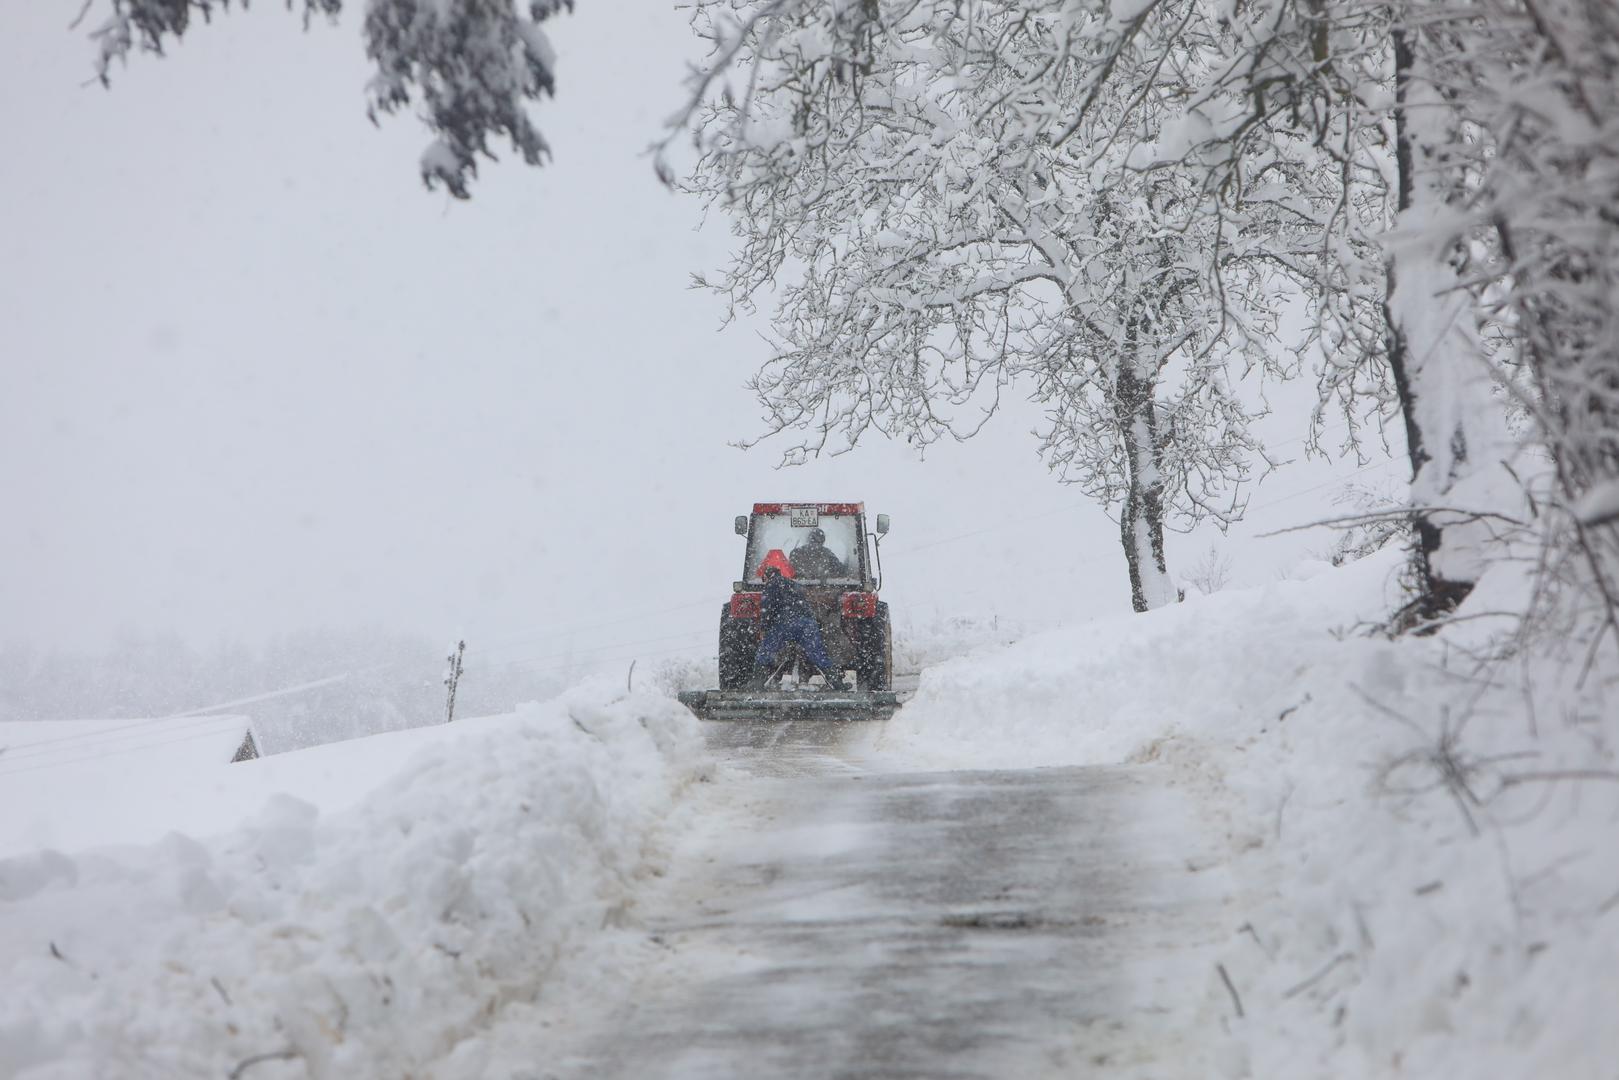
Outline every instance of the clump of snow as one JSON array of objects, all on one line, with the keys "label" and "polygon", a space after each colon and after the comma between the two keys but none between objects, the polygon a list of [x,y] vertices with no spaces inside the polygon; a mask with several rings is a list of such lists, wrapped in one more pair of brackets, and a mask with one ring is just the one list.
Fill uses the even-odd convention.
[{"label": "clump of snow", "polygon": [[1619,518],[1619,479],[1607,479],[1593,486],[1578,499],[1573,509],[1575,518],[1586,525],[1597,525],[1607,523]]},{"label": "clump of snow", "polygon": [[1611,641],[1581,683],[1585,649],[1575,642],[1564,655],[1542,643],[1502,661],[1498,635],[1516,624],[1492,613],[1524,610],[1525,572],[1512,563],[1492,568],[1450,626],[1434,637],[1390,640],[1366,629],[1397,606],[1398,552],[1386,551],[1349,565],[1258,589],[1199,597],[1159,611],[1040,634],[1012,646],[924,671],[917,697],[871,738],[871,751],[905,765],[978,767],[1133,762],[1198,798],[1235,886],[1221,964],[1232,988],[1211,965],[1206,988],[1225,1074],[1233,1077],[1600,1076],[1619,1058],[1619,844],[1619,711],[1612,702],[1619,674]]},{"label": "clump of snow", "polygon": [[[174,832],[156,844],[68,853],[43,850],[0,861],[0,1075],[26,1080],[87,1076],[223,1076],[255,1055],[270,1055],[253,1075],[331,1077],[419,1075],[510,1005],[534,998],[562,957],[604,925],[657,856],[656,830],[675,794],[706,767],[698,726],[689,713],[667,698],[599,683],[514,713],[234,765],[249,787],[257,770],[328,772],[335,758],[391,741],[394,775],[348,809],[332,812],[293,795],[275,794],[239,829],[211,839]],[[413,754],[401,766],[394,753],[413,742]]]}]

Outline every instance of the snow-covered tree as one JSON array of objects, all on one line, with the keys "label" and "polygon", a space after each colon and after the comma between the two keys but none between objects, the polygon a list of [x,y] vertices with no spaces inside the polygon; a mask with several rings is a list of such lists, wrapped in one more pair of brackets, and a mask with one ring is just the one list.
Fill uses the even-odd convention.
[{"label": "snow-covered tree", "polygon": [[[1504,485],[1512,474],[1503,464],[1508,401],[1533,419],[1566,506],[1614,472],[1614,300],[1618,298],[1615,137],[1611,108],[1619,99],[1619,10],[1604,0],[1483,0],[1457,5],[1425,0],[1381,0],[1375,3],[1322,6],[1315,67],[1293,74],[1297,84],[1321,87],[1313,96],[1341,105],[1298,110],[1323,146],[1336,146],[1339,132],[1356,135],[1365,168],[1343,174],[1345,197],[1384,209],[1389,228],[1368,233],[1385,251],[1384,327],[1386,363],[1397,389],[1413,473],[1410,498],[1420,592],[1408,613],[1413,623],[1441,616],[1466,597],[1498,548],[1504,511],[1515,512],[1521,497]],[[1614,589],[1599,569],[1592,582],[1613,611]],[[1582,548],[1596,541],[1576,522],[1569,525]],[[1335,82],[1324,75],[1339,67],[1357,73]]]},{"label": "snow-covered tree", "polygon": [[[758,383],[775,427],[803,427],[847,436],[875,424],[922,441],[941,428],[940,403],[962,406],[986,382],[998,390],[1072,341],[1088,386],[1107,385],[1105,349],[1131,356],[1132,310],[1160,313],[1204,362],[1246,358],[1272,315],[1263,289],[1295,288],[1315,315],[1308,339],[1287,345],[1321,363],[1322,406],[1342,405],[1354,440],[1368,413],[1380,420],[1399,408],[1413,470],[1411,501],[1418,594],[1409,615],[1415,624],[1440,616],[1467,595],[1483,567],[1499,514],[1503,391],[1525,395],[1555,454],[1582,458],[1565,469],[1570,500],[1595,483],[1591,462],[1604,461],[1610,375],[1591,367],[1608,342],[1611,193],[1602,95],[1613,82],[1613,5],[1599,0],[1487,0],[1447,6],[1428,0],[1261,0],[1237,5],[1196,0],[863,0],[702,0],[694,21],[713,48],[679,124],[695,132],[703,157],[694,186],[730,210],[742,241],[737,261],[719,286],[741,302],[781,274],[804,282],[784,290],[776,321],[782,344]],[[1075,477],[1107,476],[1093,423],[1054,423],[1044,448]],[[1117,220],[1132,242],[1109,248],[1112,292],[1072,273],[1101,263],[1085,243]],[[1037,392],[1059,419],[1069,414],[1063,378],[1048,375]],[[1173,282],[1185,279],[1203,307],[1175,308]],[[904,378],[873,379],[869,365],[882,358]],[[1275,276],[1233,277],[1244,262],[1268,267]],[[1517,233],[1536,248],[1530,263],[1513,253]],[[918,276],[945,255],[953,275]],[[1167,256],[1153,277],[1150,237]],[[1130,399],[1115,374],[1112,402]]]},{"label": "snow-covered tree", "polygon": [[1241,160],[1210,150],[1217,125],[1234,145],[1245,139],[1246,85],[1227,91],[1235,30],[1198,3],[1150,4],[1124,17],[1104,3],[756,3],[708,0],[694,16],[715,51],[685,116],[703,154],[690,186],[729,211],[739,242],[735,261],[714,285],[741,308],[779,279],[776,350],[754,382],[772,432],[806,431],[786,459],[848,448],[871,428],[919,444],[974,434],[1009,390],[1030,393],[1047,411],[1040,447],[1061,475],[1118,512],[1136,608],[1150,608],[1175,598],[1162,553],[1165,520],[1233,519],[1242,511],[1239,486],[1262,455],[1232,383],[1246,369],[1284,370],[1287,354],[1274,339],[1279,307],[1293,289],[1309,295],[1336,329],[1335,354],[1357,353],[1331,383],[1334,392],[1381,382],[1359,350],[1379,355],[1383,341],[1363,328],[1377,317],[1377,291],[1323,288],[1342,267],[1339,251],[1371,251],[1357,220],[1341,245],[1323,241],[1322,218],[1359,215],[1333,180],[1319,180],[1308,148],[1270,143]]},{"label": "snow-covered tree", "polygon": [[1610,630],[1619,646],[1619,527],[1592,511],[1609,491],[1619,495],[1619,9],[1609,0],[1486,0],[1413,48],[1414,85],[1428,62],[1427,111],[1410,115],[1448,118],[1449,128],[1429,136],[1427,175],[1442,192],[1443,208],[1420,222],[1428,250],[1447,252],[1456,267],[1451,292],[1481,320],[1514,374],[1501,383],[1527,414],[1551,468],[1551,490],[1539,493],[1557,509],[1542,524],[1548,547],[1542,565],[1574,584],[1574,595],[1596,600],[1602,624],[1592,647]]},{"label": "snow-covered tree", "polygon": [[[549,146],[528,115],[529,104],[555,91],[555,57],[542,25],[550,17],[573,6],[573,0],[366,0],[363,30],[366,51],[376,70],[367,90],[371,119],[421,103],[418,112],[434,136],[419,161],[423,181],[430,188],[440,182],[457,198],[467,198],[479,156],[494,158],[490,140],[505,138],[528,165],[540,165],[550,154]],[[110,0],[110,12],[91,33],[98,47],[96,72],[108,84],[113,61],[124,61],[135,47],[161,55],[168,40],[182,38],[198,17],[205,21],[230,7],[230,0]],[[302,0],[305,24],[319,16],[336,19],[344,0]],[[87,0],[86,14],[101,0]]]}]

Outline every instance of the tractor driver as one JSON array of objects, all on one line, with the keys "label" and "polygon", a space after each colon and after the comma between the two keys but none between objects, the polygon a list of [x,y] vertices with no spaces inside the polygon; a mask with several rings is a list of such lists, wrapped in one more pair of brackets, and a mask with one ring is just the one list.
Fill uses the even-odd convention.
[{"label": "tractor driver", "polygon": [[846,576],[847,572],[845,565],[825,546],[826,534],[821,528],[816,527],[809,530],[804,543],[793,550],[790,556],[791,568],[795,575],[806,578],[821,579]]},{"label": "tractor driver", "polygon": [[759,573],[763,583],[761,614],[764,634],[756,655],[750,688],[763,689],[782,651],[790,644],[797,644],[807,660],[820,670],[829,689],[840,690],[847,689],[842,675],[826,652],[818,624],[802,588],[792,579],[796,576],[792,565],[779,549],[772,549],[760,564]]}]

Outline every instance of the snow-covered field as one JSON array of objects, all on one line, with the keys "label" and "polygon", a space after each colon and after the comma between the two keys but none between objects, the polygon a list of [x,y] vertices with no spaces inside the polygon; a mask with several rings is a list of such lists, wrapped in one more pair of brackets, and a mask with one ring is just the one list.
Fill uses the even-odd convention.
[{"label": "snow-covered field", "polygon": [[38,814],[105,818],[99,841],[141,839],[165,826],[174,830],[154,842],[125,846],[35,850],[0,862],[0,1075],[35,1080],[93,1077],[220,1077],[263,1054],[251,1076],[394,1077],[418,1074],[510,1005],[533,997],[577,944],[603,925],[657,859],[656,830],[669,803],[706,766],[695,720],[668,698],[591,684],[544,706],[231,765],[187,763],[146,779],[152,788],[195,786],[194,797],[166,803],[125,787],[105,798],[71,769],[59,770],[55,795],[33,791]]},{"label": "snow-covered field", "polygon": [[[999,627],[941,626],[908,648],[925,668],[915,700],[851,751],[880,770],[1137,764],[1181,791],[1221,842],[1213,863],[1232,884],[1227,943],[1204,972],[1200,1016],[1226,1018],[1206,1056],[1231,1077],[1611,1077],[1619,1045],[1619,786],[1610,779],[1619,727],[1613,662],[1604,659],[1577,689],[1580,655],[1509,667],[1476,664],[1518,584],[1506,571],[1487,577],[1456,623],[1435,637],[1391,640],[1366,630],[1397,603],[1398,554],[1388,551],[1338,570],[1308,565],[1287,581],[995,644]],[[1,777],[0,946],[0,1076],[47,1078],[220,1076],[261,1054],[251,1077],[479,1076],[480,1037],[568,1000],[568,986],[618,982],[610,969],[639,962],[622,935],[599,934],[668,856],[685,787],[709,768],[697,723],[657,690],[630,695],[604,681],[511,715],[372,737],[229,766],[223,759],[242,722],[229,719],[180,757],[69,755],[90,760]]]},{"label": "snow-covered field", "polygon": [[242,770],[226,768],[246,736],[249,720],[237,715],[170,720],[139,719],[0,723],[0,858],[46,848],[70,850],[101,844],[150,842],[170,831],[219,831],[235,822],[227,817],[235,810],[245,813],[261,803],[265,794]]}]

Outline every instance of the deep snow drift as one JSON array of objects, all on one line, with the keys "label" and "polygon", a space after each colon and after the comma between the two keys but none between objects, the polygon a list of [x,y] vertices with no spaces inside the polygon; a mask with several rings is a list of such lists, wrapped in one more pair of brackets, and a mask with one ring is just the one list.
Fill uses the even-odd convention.
[{"label": "deep snow drift", "polygon": [[1120,762],[1158,763],[1193,791],[1227,841],[1227,860],[1239,889],[1224,964],[1232,990],[1210,969],[1207,990],[1226,1013],[1228,1074],[1257,1077],[1612,1077],[1619,1047],[1619,785],[1611,777],[1619,738],[1619,669],[1609,652],[1579,690],[1580,655],[1485,663],[1497,611],[1522,610],[1515,570],[1493,569],[1447,631],[1426,639],[1367,636],[1368,625],[1396,607],[1399,553],[1386,551],[1341,570],[1313,566],[1311,579],[1193,599],[1176,607],[1041,634],[1004,649],[984,651],[925,672],[916,699],[871,739],[871,751],[903,767],[1018,766]]},{"label": "deep snow drift", "polygon": [[[251,792],[285,786],[314,798],[337,797],[344,773],[363,794],[350,808],[332,813],[291,794],[274,794],[243,826],[213,839],[175,832],[153,845],[66,852],[44,850],[0,862],[0,1075],[22,1079],[226,1076],[243,1061],[269,1054],[250,1076],[417,1076],[513,1003],[532,998],[576,944],[606,923],[658,854],[653,836],[669,803],[706,762],[696,722],[670,699],[650,694],[627,696],[595,683],[541,707],[219,768]],[[392,777],[376,785],[377,759],[392,765]]]}]

